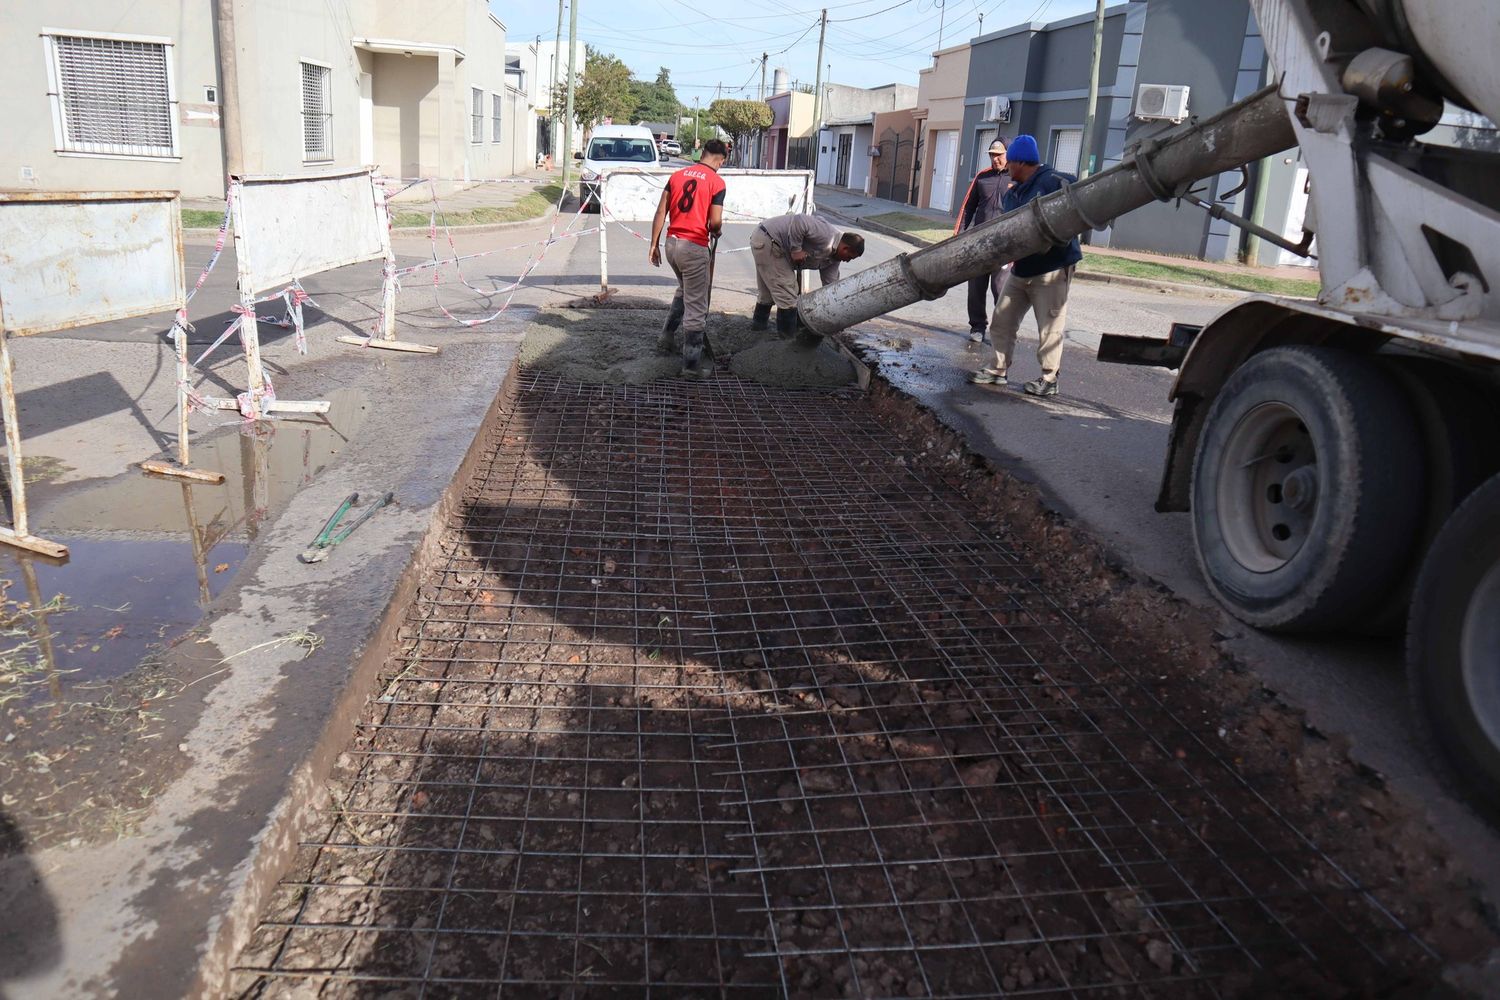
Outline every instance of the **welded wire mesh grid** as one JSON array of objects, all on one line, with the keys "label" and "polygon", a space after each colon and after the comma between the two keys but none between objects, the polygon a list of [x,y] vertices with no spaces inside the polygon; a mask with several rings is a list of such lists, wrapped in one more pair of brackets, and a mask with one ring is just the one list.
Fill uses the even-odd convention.
[{"label": "welded wire mesh grid", "polygon": [[1112,659],[1041,588],[1024,555],[1005,547],[958,492],[921,470],[855,396],[771,390],[724,376],[708,385],[591,386],[524,370],[488,431],[487,450],[405,624],[388,683],[341,762],[324,827],[306,844],[241,960],[241,995],[580,996],[978,996],[1116,991],[1160,996],[1315,993],[1381,982],[1424,965],[1429,953],[1376,898],[1237,773],[1201,705],[1165,675],[1140,678]]}]

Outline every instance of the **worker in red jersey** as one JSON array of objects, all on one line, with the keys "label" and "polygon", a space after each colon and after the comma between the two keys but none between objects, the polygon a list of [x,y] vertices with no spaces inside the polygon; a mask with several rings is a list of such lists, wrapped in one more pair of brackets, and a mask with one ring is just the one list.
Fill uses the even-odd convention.
[{"label": "worker in red jersey", "polygon": [[726,185],[717,172],[728,156],[725,142],[715,139],[705,142],[699,163],[678,170],[669,177],[653,219],[649,255],[651,265],[660,267],[663,255],[661,236],[666,228],[665,256],[679,283],[657,346],[666,354],[674,351],[677,328],[682,328],[682,375],[689,378],[710,376],[712,366],[702,364],[711,281],[709,238],[721,232]]}]

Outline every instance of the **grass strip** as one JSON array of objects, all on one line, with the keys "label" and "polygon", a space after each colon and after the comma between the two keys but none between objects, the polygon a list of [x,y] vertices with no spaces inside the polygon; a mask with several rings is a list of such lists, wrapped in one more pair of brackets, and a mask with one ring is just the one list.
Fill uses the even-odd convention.
[{"label": "grass strip", "polygon": [[[440,213],[439,222],[452,227],[483,225],[525,221],[541,217],[556,203],[562,190],[557,183],[548,183],[529,192],[510,205],[495,207],[481,207],[464,211],[448,211]],[[426,227],[430,220],[429,210],[425,208],[419,211],[396,211],[392,224],[397,227]]]},{"label": "grass strip", "polygon": [[[1093,253],[1086,248],[1080,270],[1091,273],[1126,276],[1149,280],[1227,289],[1246,292],[1306,297],[1316,297],[1320,287],[1318,281],[1281,278],[1244,271],[1222,271],[1193,266],[1188,263],[1169,263]],[[868,216],[867,220],[934,242],[948,238],[953,232],[932,219],[911,213],[897,211]]]},{"label": "grass strip", "polygon": [[[493,207],[481,207],[469,210],[443,212],[443,218],[449,226],[455,227],[526,221],[543,216],[556,203],[562,189],[557,183],[547,183],[529,192],[510,205]],[[217,229],[223,220],[223,212],[219,210],[182,209],[182,227],[192,229]],[[420,210],[395,210],[392,224],[397,227],[414,227],[425,228],[429,222],[429,210],[425,207]]]}]

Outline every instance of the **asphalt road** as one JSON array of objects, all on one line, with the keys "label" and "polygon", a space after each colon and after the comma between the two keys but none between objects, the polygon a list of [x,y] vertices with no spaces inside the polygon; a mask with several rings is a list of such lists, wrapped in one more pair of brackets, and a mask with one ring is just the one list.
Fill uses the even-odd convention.
[{"label": "asphalt road", "polygon": [[[1019,384],[1036,375],[1035,328],[1029,317],[1022,331],[1009,389],[968,385],[967,374],[993,357],[968,347],[965,297],[961,287],[939,300],[915,304],[857,330],[862,343],[876,350],[884,375],[938,412],[978,451],[1008,471],[1039,486],[1052,506],[1084,525],[1138,575],[1160,582],[1185,599],[1219,613],[1228,649],[1288,703],[1304,710],[1311,726],[1349,738],[1354,757],[1421,805],[1495,901],[1500,898],[1500,836],[1448,791],[1417,745],[1406,693],[1401,651],[1398,640],[1284,638],[1256,632],[1221,613],[1202,583],[1193,549],[1189,516],[1154,512],[1171,411],[1167,398],[1173,375],[1162,370],[1101,364],[1093,358],[1101,333],[1164,334],[1173,321],[1204,323],[1229,302],[1078,280],[1069,299],[1068,338],[1059,397],[1043,401],[1023,396]],[[750,310],[755,278],[746,247],[751,226],[729,225],[719,247],[713,308]],[[667,296],[671,287],[671,273],[648,266],[644,243],[610,233],[609,285],[622,294]],[[572,244],[542,283],[552,292],[584,293],[598,291],[598,240],[589,235]],[[866,257],[846,267],[849,274],[911,249],[910,245],[864,230]]]}]

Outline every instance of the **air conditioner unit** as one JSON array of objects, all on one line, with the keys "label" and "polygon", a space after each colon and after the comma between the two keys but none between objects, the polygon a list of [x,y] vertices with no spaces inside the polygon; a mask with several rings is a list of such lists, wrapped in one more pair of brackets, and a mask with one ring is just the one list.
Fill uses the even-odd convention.
[{"label": "air conditioner unit", "polygon": [[1135,111],[1135,117],[1144,120],[1169,120],[1175,122],[1180,122],[1186,119],[1189,113],[1189,86],[1143,84],[1138,87]]},{"label": "air conditioner unit", "polygon": [[993,96],[985,98],[984,102],[982,120],[1003,123],[1009,123],[1011,116],[1011,103],[1009,98],[1004,96]]}]

